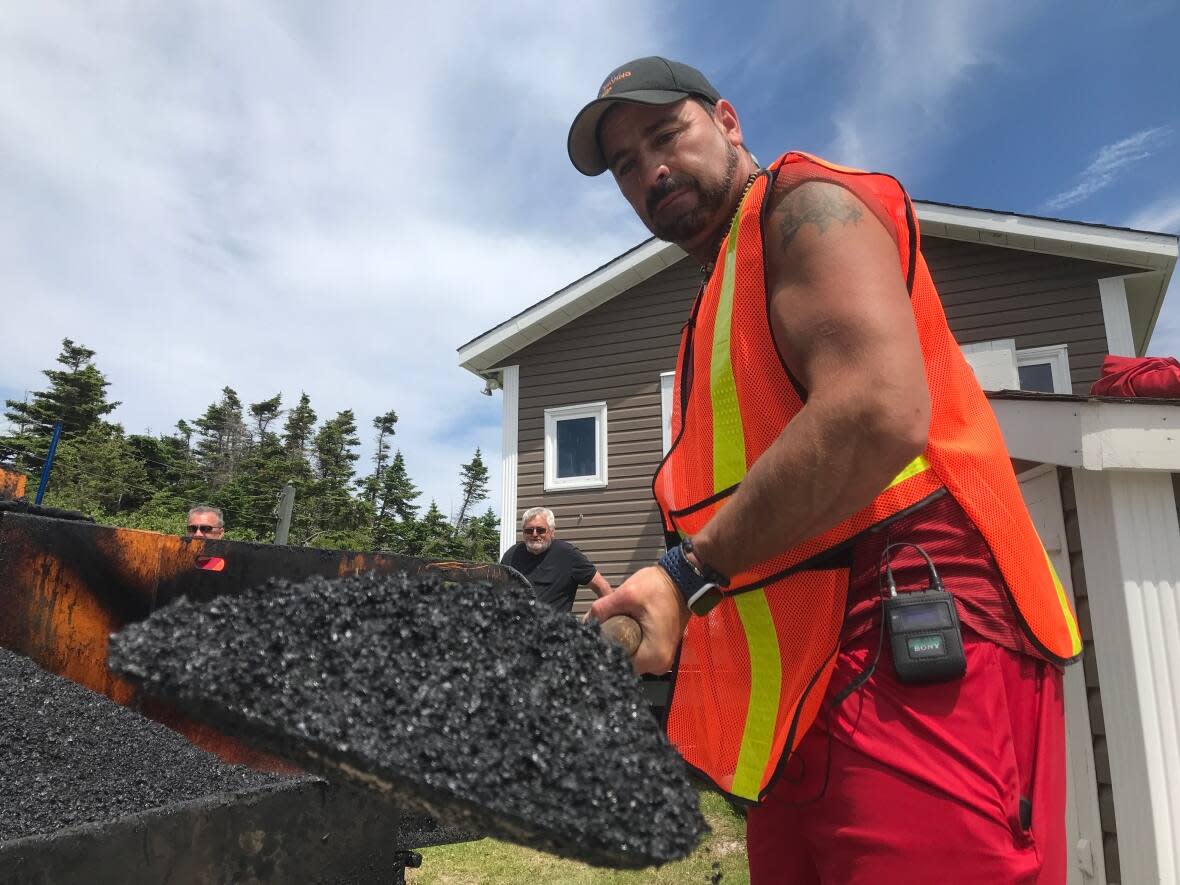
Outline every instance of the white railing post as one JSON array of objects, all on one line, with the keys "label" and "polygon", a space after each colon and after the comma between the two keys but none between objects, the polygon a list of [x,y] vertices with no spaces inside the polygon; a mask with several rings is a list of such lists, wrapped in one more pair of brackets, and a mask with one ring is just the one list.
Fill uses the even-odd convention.
[{"label": "white railing post", "polygon": [[1122,883],[1180,883],[1180,529],[1170,474],[1162,471],[1094,471],[1075,468],[1073,476],[1110,764]]}]

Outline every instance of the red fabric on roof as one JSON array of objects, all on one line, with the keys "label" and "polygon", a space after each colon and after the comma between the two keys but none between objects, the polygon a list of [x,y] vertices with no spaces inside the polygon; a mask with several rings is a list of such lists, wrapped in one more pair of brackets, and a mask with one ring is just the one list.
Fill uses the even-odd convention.
[{"label": "red fabric on roof", "polygon": [[1137,358],[1108,355],[1103,362],[1102,375],[1091,388],[1090,395],[1180,399],[1180,361],[1173,357],[1147,357]]}]

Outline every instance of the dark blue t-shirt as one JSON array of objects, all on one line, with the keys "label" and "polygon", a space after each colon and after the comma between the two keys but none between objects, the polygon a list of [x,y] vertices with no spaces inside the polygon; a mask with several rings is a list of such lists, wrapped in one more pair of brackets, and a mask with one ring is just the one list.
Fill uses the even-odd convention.
[{"label": "dark blue t-shirt", "polygon": [[521,542],[510,548],[501,559],[501,563],[510,566],[525,575],[533,586],[536,598],[560,611],[571,611],[578,587],[589,584],[598,570],[573,544],[555,538],[547,550],[536,556],[529,552],[525,543]]}]

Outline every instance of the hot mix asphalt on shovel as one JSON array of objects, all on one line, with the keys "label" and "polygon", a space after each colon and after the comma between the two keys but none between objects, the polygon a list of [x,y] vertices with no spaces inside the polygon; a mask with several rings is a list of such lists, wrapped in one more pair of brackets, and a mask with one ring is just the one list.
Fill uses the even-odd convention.
[{"label": "hot mix asphalt on shovel", "polygon": [[333,580],[314,578],[300,585],[277,580],[243,594],[196,605],[183,599],[111,638],[110,667],[190,712],[313,771],[424,809],[448,823],[464,824],[515,842],[601,866],[644,867],[688,856],[706,829],[686,768],[653,719],[624,653],[575,619],[537,604],[528,590],[483,582],[455,584],[431,577],[365,575]]}]

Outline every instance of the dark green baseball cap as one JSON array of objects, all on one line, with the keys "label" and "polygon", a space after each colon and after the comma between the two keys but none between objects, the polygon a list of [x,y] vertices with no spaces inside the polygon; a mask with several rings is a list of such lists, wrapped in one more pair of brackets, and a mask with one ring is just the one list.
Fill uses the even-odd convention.
[{"label": "dark green baseball cap", "polygon": [[567,141],[567,149],[573,165],[586,176],[597,176],[608,168],[598,140],[598,128],[603,117],[616,103],[625,102],[654,105],[672,104],[694,95],[716,104],[721,96],[701,72],[685,64],[660,57],[651,56],[634,60],[617,68],[609,74],[600,87],[597,98],[589,103],[579,112],[570,129]]}]

